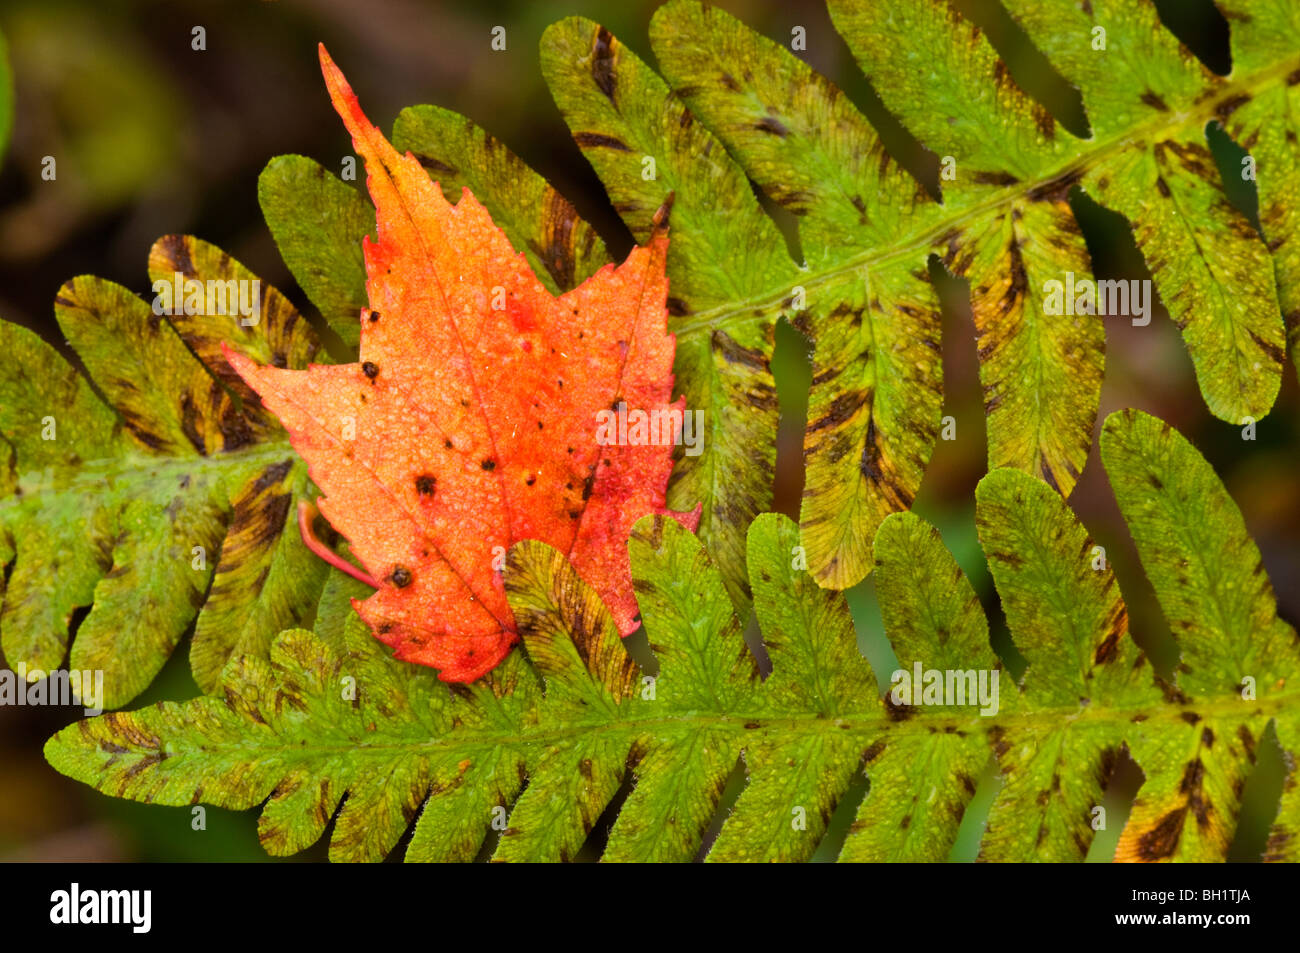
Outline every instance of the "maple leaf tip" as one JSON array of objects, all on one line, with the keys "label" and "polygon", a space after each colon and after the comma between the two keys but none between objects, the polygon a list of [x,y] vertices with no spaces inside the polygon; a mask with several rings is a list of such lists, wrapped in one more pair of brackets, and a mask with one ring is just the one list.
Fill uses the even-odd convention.
[{"label": "maple leaf tip", "polygon": [[318,47],[318,55],[323,78],[332,102],[336,109],[341,113],[340,98],[351,98],[355,101],[350,85],[328,52],[324,44],[320,43]]},{"label": "maple leaf tip", "polygon": [[343,122],[358,149],[365,151],[365,145],[362,140],[377,132],[362,110],[355,93],[342,71],[335,63],[322,43],[319,47],[319,56],[322,73],[333,106]]},{"label": "maple leaf tip", "polygon": [[223,341],[221,345],[222,354],[230,367],[254,392],[261,396],[265,382],[259,377],[267,368],[231,345],[227,342]]},{"label": "maple leaf tip", "polygon": [[223,356],[229,365],[247,382],[247,371],[256,367],[255,363],[225,341],[221,341],[220,346]]},{"label": "maple leaf tip", "polygon": [[322,69],[322,73],[326,80],[328,85],[333,76],[341,76],[340,71],[330,55],[324,43],[322,42],[318,44],[318,59]]}]

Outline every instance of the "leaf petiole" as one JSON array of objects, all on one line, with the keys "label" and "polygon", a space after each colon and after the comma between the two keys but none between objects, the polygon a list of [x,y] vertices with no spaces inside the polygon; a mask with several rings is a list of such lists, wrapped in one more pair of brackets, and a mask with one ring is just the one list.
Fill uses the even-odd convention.
[{"label": "leaf petiole", "polygon": [[334,567],[376,589],[380,588],[380,583],[362,570],[354,566],[335,553],[315,536],[312,523],[317,513],[316,505],[306,500],[300,500],[298,508],[298,523],[302,539],[308,549]]}]

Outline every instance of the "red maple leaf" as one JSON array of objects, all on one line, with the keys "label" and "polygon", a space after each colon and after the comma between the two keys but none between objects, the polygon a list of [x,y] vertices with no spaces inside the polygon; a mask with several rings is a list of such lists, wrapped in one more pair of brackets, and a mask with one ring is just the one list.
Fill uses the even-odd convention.
[{"label": "red maple leaf", "polygon": [[369,307],[361,313],[360,363],[293,370],[262,366],[227,348],[230,364],[284,424],[322,494],[320,510],[368,571],[377,592],[353,603],[368,626],[403,659],[438,668],[444,681],[471,681],[495,667],[518,639],[500,574],[505,549],[518,540],[539,539],[565,553],[583,579],[599,593],[625,636],[638,627],[626,545],[632,523],[650,513],[668,513],[693,530],[700,515],[666,511],[664,492],[672,466],[670,445],[606,446],[597,441],[598,413],[618,405],[658,412],[682,411],[682,400],[670,405],[675,338],[666,331],[666,228],[657,228],[647,247],[636,247],[621,266],[608,265],[577,288],[556,298],[548,292],[469,190],[452,206],[411,153],[400,155],[364,115],[349,85],[321,46],[320,59],[331,98],[367,168],[369,191],[377,210],[378,242],[364,241]]}]

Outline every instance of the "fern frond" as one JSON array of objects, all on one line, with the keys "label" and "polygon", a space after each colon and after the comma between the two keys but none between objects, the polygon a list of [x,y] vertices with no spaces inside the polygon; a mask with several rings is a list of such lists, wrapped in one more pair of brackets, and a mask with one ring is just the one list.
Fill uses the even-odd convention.
[{"label": "fern frond", "polygon": [[[919,273],[931,252],[971,285],[992,466],[1013,466],[1042,477],[1068,496],[1089,450],[1103,366],[1104,342],[1100,318],[1043,314],[1043,283],[1089,272],[1086,249],[1067,200],[1075,185],[1128,218],[1163,299],[1184,334],[1208,407],[1223,419],[1259,418],[1270,410],[1280,385],[1284,340],[1268,247],[1227,200],[1204,137],[1206,122],[1225,117],[1255,95],[1274,96],[1297,65],[1294,12],[1284,17],[1268,4],[1240,3],[1271,10],[1236,42],[1272,53],[1246,59],[1226,81],[1212,75],[1160,25],[1153,4],[1136,0],[1079,4],[1070,0],[1012,3],[1009,8],[1057,67],[1082,89],[1094,135],[1076,139],[1020,90],[988,41],[945,0],[830,0],[832,19],[890,111],[927,147],[955,162],[955,178],[942,180],[943,204],[894,182],[875,135],[840,94],[783,48],[757,36],[731,17],[690,0],[673,0],[658,11],[651,31],[654,48],[674,89],[768,194],[798,216],[812,293],[815,386],[805,447],[809,472],[801,519],[805,541],[827,584],[850,585],[866,573],[865,543],[884,514],[909,502],[931,450],[933,433],[917,438],[918,421],[931,428],[938,408],[910,403],[899,413],[897,392],[920,393],[919,376],[938,391],[939,363],[919,360],[895,339],[916,341],[917,304],[885,294],[860,317],[873,332],[845,333],[859,304],[835,282],[891,288],[890,274]],[[1277,153],[1257,156],[1261,181],[1286,182],[1290,162]],[[1280,139],[1288,123],[1283,112],[1256,111],[1256,128],[1271,127]],[[899,364],[881,383],[862,370],[883,357]],[[845,366],[862,376],[845,387]],[[1292,233],[1283,229],[1267,237],[1285,241]],[[845,496],[856,486],[857,510]],[[819,328],[837,309],[847,313]]]},{"label": "fern frond", "polygon": [[89,373],[85,378],[31,331],[0,321],[0,346],[20,372],[0,377],[0,428],[9,462],[5,476],[13,491],[0,500],[0,557],[10,565],[0,622],[3,650],[9,665],[49,672],[67,657],[70,623],[78,607],[92,607],[77,630],[69,662],[74,669],[104,671],[104,706],[120,707],[145,689],[190,626],[196,624],[190,659],[197,684],[212,691],[230,655],[264,651],[283,628],[311,622],[326,569],[303,545],[293,521],[297,501],[309,493],[308,475],[280,426],[226,364],[219,347],[224,341],[261,361],[302,368],[319,350],[315,332],[278,290],[261,283],[256,324],[245,326],[235,304],[218,307],[216,297],[256,277],[223,251],[189,236],[167,236],[149,254],[150,279],[174,287],[175,274],[204,283],[204,314],[159,314],[124,287],[90,276],[74,278],[57,295],[54,308],[61,329]]},{"label": "fern frond", "polygon": [[[1209,72],[1161,25],[1151,0],[1012,0],[1008,9],[1061,73],[1081,88],[1091,127],[1089,139],[1072,136],[1019,88],[985,36],[946,0],[831,0],[831,17],[889,110],[921,143],[952,164],[938,202],[888,155],[871,124],[840,90],[785,48],[697,0],[669,0],[653,17],[650,37],[666,81],[596,22],[574,17],[549,27],[542,41],[542,70],[565,120],[634,238],[645,240],[655,211],[671,196],[670,325],[678,340],[677,385],[690,407],[708,412],[704,453],[678,460],[668,503],[680,509],[703,503],[700,529],[739,609],[749,607],[744,534],[753,517],[770,508],[778,409],[770,366],[775,321],[784,316],[813,341],[813,379],[804,449],[807,475],[800,518],[802,540],[820,584],[848,588],[872,570],[870,542],[886,515],[909,507],[933,452],[943,402],[939,304],[927,270],[933,256],[970,285],[989,438],[989,464],[1024,469],[1068,496],[1089,453],[1105,364],[1101,316],[1045,314],[1045,282],[1090,277],[1089,257],[1070,199],[1079,190],[1128,219],[1166,307],[1184,336],[1208,409],[1233,424],[1267,415],[1281,386],[1287,322],[1300,335],[1300,271],[1292,164],[1300,15],[1293,6],[1257,0],[1222,0],[1231,22],[1235,71],[1225,79]],[[590,227],[532,171],[466,119],[432,107],[416,107],[400,116],[393,137],[453,193],[472,180],[510,236],[557,291],[604,260]],[[1263,237],[1228,200],[1205,137],[1208,123],[1220,122],[1252,155],[1258,178]],[[751,192],[750,182],[797,219],[796,255]],[[320,201],[304,188],[283,199],[296,209]]]},{"label": "fern frond", "polygon": [[[471,860],[495,825],[497,860],[551,860],[577,857],[593,825],[631,774],[635,780],[613,823],[603,857],[608,860],[689,860],[699,852],[729,772],[742,757],[748,781],[707,854],[711,860],[800,860],[813,855],[833,811],[862,769],[871,783],[841,850],[844,860],[935,860],[944,858],[991,754],[1004,780],[991,809],[981,855],[988,860],[1081,860],[1090,847],[1093,816],[1120,752],[1127,747],[1147,777],[1119,844],[1119,859],[1223,860],[1232,839],[1244,783],[1268,724],[1295,753],[1300,652],[1295,632],[1276,617],[1273,595],[1238,511],[1200,453],[1162,421],[1126,410],[1106,421],[1104,459],[1161,603],[1182,643],[1183,660],[1169,681],[1158,677],[1128,634],[1126,611],[1109,568],[1094,569],[1090,539],[1056,492],[1020,471],[996,469],[979,486],[977,522],[1014,639],[1030,664],[1019,687],[1005,679],[996,712],[983,717],[973,699],[885,697],[857,645],[845,600],[801,567],[798,528],[785,517],[764,514],[747,533],[750,583],[773,674],[761,681],[723,578],[696,538],[671,520],[643,519],[629,542],[635,583],[658,673],[646,676],[628,657],[606,610],[559,553],[536,541],[517,544],[507,557],[506,585],[528,658],[515,654],[485,681],[453,691],[424,670],[394,662],[343,607],[343,576],[332,579],[315,633],[296,629],[278,637],[269,661],[250,655],[231,660],[218,695],[83,721],[50,739],[45,754],[58,770],[116,796],[172,805],[206,802],[235,809],[265,803],[259,833],[271,853],[292,853],[315,841],[343,802],[330,847],[335,860],[381,860],[415,821],[407,860]],[[882,614],[901,668],[1000,671],[974,591],[933,528],[912,514],[893,514],[881,526],[874,553]],[[1283,798],[1269,857],[1293,857],[1298,804],[1293,793]]]}]

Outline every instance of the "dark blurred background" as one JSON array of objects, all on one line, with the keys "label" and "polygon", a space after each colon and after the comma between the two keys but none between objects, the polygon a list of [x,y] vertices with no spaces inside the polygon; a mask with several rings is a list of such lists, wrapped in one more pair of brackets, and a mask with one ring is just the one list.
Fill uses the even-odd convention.
[{"label": "dark blurred background", "polygon": [[[0,169],[0,317],[27,325],[64,347],[51,312],[55,291],[74,274],[95,273],[145,294],[147,249],[160,234],[193,233],[224,248],[312,312],[281,261],[256,203],[256,177],[270,157],[287,151],[311,156],[336,171],[351,145],[329,105],[317,67],[316,44],[324,40],[374,120],[385,132],[402,106],[431,102],[463,112],[497,135],[564,192],[599,229],[616,258],[632,243],[568,133],[541,79],[536,44],[546,24],[573,13],[596,18],[651,64],[647,27],[657,0],[546,0],[431,2],[424,0],[213,0],[5,0],[0,17],[17,89],[13,141]],[[1250,443],[1206,411],[1177,331],[1160,309],[1146,328],[1106,318],[1108,360],[1099,421],[1113,409],[1134,405],[1174,423],[1206,454],[1240,506],[1261,549],[1287,621],[1300,621],[1300,493],[1296,492],[1300,422],[1295,368],[1288,366],[1279,402]],[[0,860],[264,860],[256,839],[256,814],[207,809],[207,830],[192,831],[190,809],[141,806],[106,798],[53,772],[40,756],[42,742],[76,716],[67,709],[0,707]],[[985,469],[983,418],[966,286],[933,269],[945,302],[946,410],[958,420],[958,440],[939,443],[915,509],[939,528],[990,610],[995,646],[1015,672],[1017,664],[974,532],[973,489]],[[805,60],[845,89],[881,131],[896,158],[934,187],[938,164],[886,115],[818,2],[723,0],[718,4],[783,44],[796,24],[807,28]],[[1095,452],[1070,502],[1111,559],[1129,603],[1136,637],[1166,672],[1175,658],[1169,630],[1142,574]],[[1076,91],[1057,75],[993,0],[957,0],[1000,50],[1017,80],[1074,132],[1086,135],[1087,123]],[[808,375],[805,341],[783,323],[775,365],[783,405],[776,507],[796,516],[802,477],[800,449]],[[1099,277],[1149,278],[1124,221],[1077,194],[1074,201]],[[1167,25],[1216,73],[1230,71],[1227,25],[1209,0],[1167,0],[1157,4]],[[1273,744],[1247,788],[1248,814],[1232,850],[1235,860],[1257,858],[1281,782],[1281,756]],[[890,659],[869,579],[849,594],[863,649],[887,679]],[[1140,775],[1129,762],[1108,796],[1109,830],[1098,837],[1089,859],[1108,859]],[[132,706],[196,695],[182,644],[154,687]],[[972,859],[996,780],[991,770],[982,782],[952,859]],[[838,812],[818,858],[831,858],[866,785],[859,784]],[[1206,131],[1222,165],[1238,169],[1241,150],[1214,126]],[[1254,218],[1253,185],[1231,177],[1232,200]],[[492,51],[489,31],[499,24],[507,30],[507,51]],[[41,180],[44,156],[57,157],[57,180]],[[204,27],[206,51],[191,48],[194,27]],[[323,858],[324,841],[299,859]],[[734,797],[742,783],[738,772],[725,797]]]}]

